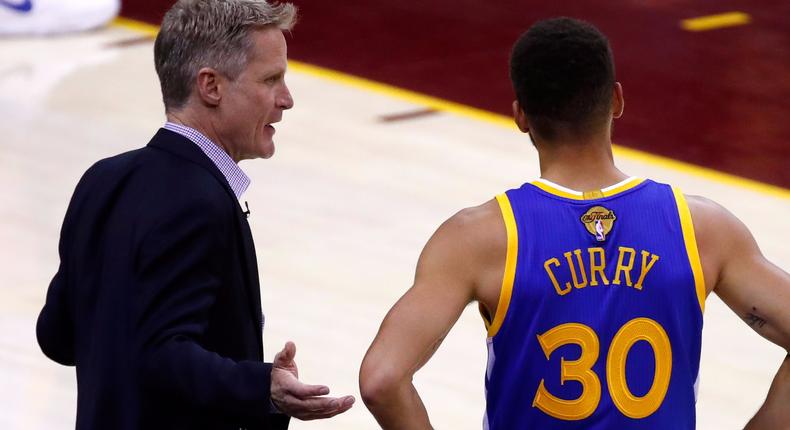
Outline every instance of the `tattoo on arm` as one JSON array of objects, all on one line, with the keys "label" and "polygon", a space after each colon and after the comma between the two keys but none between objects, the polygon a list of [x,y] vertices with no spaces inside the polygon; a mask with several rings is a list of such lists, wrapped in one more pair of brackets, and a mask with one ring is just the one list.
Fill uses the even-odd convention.
[{"label": "tattoo on arm", "polygon": [[747,324],[753,328],[762,328],[768,321],[756,314],[757,311],[755,307],[752,307],[753,312],[749,312],[744,318]]}]

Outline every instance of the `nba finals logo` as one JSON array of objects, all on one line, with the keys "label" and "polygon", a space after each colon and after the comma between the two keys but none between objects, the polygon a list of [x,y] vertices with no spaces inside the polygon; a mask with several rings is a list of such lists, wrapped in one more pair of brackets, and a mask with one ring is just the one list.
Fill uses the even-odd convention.
[{"label": "nba finals logo", "polygon": [[613,211],[601,206],[596,206],[589,209],[586,213],[581,216],[581,221],[589,233],[593,234],[598,242],[603,242],[613,227],[616,217]]}]

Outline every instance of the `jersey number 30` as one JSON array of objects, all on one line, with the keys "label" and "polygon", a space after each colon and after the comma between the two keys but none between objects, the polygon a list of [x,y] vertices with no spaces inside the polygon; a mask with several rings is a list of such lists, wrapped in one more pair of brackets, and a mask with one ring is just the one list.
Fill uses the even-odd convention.
[{"label": "jersey number 30", "polygon": [[[672,367],[672,352],[669,338],[660,324],[650,318],[635,318],[621,327],[612,340],[606,363],[606,375],[611,397],[617,408],[626,416],[636,419],[644,418],[655,412],[662,403],[668,389]],[[581,420],[590,416],[597,409],[601,395],[601,385],[598,375],[591,369],[599,357],[599,341],[594,329],[579,323],[565,323],[557,326],[537,336],[544,353],[548,359],[554,350],[563,345],[574,344],[581,346],[581,355],[578,360],[568,361],[563,358],[561,364],[561,383],[571,380],[581,382],[583,389],[578,399],[568,400],[557,397],[548,392],[542,379],[533,400],[533,406],[553,417],[564,420]],[[626,380],[626,360],[631,347],[639,340],[647,341],[652,347],[655,358],[655,371],[651,388],[643,397],[637,397],[629,390]]]}]

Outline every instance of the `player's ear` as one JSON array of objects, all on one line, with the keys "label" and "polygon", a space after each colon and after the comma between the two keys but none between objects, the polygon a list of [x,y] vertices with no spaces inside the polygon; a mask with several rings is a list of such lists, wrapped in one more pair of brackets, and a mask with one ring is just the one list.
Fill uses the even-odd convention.
[{"label": "player's ear", "polygon": [[198,71],[196,79],[196,88],[199,98],[204,104],[215,108],[219,103],[221,98],[221,92],[224,86],[223,77],[215,69],[208,67],[204,67]]},{"label": "player's ear", "polygon": [[624,108],[624,102],[622,85],[618,82],[615,82],[613,89],[612,108],[613,118],[619,118],[622,116]]},{"label": "player's ear", "polygon": [[525,133],[529,133],[529,124],[525,114],[518,101],[519,100],[514,100],[512,104],[513,114],[514,120],[517,126],[521,132]]}]

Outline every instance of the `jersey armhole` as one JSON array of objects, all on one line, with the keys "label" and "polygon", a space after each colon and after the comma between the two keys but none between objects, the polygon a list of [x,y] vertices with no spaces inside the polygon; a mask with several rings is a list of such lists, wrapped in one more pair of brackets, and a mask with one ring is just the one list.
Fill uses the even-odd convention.
[{"label": "jersey armhole", "polygon": [[491,323],[484,317],[486,325],[488,338],[492,338],[497,334],[503,323],[507,313],[511,298],[515,277],[518,248],[518,235],[513,211],[507,194],[503,193],[496,196],[503,218],[505,224],[507,237],[507,247],[505,267],[496,312]]},{"label": "jersey armhole", "polygon": [[671,187],[677,204],[684,242],[688,258],[692,271],[695,285],[696,295],[702,312],[704,313],[706,294],[705,282],[698,250],[693,222],[687,202],[682,192],[677,187]]}]

